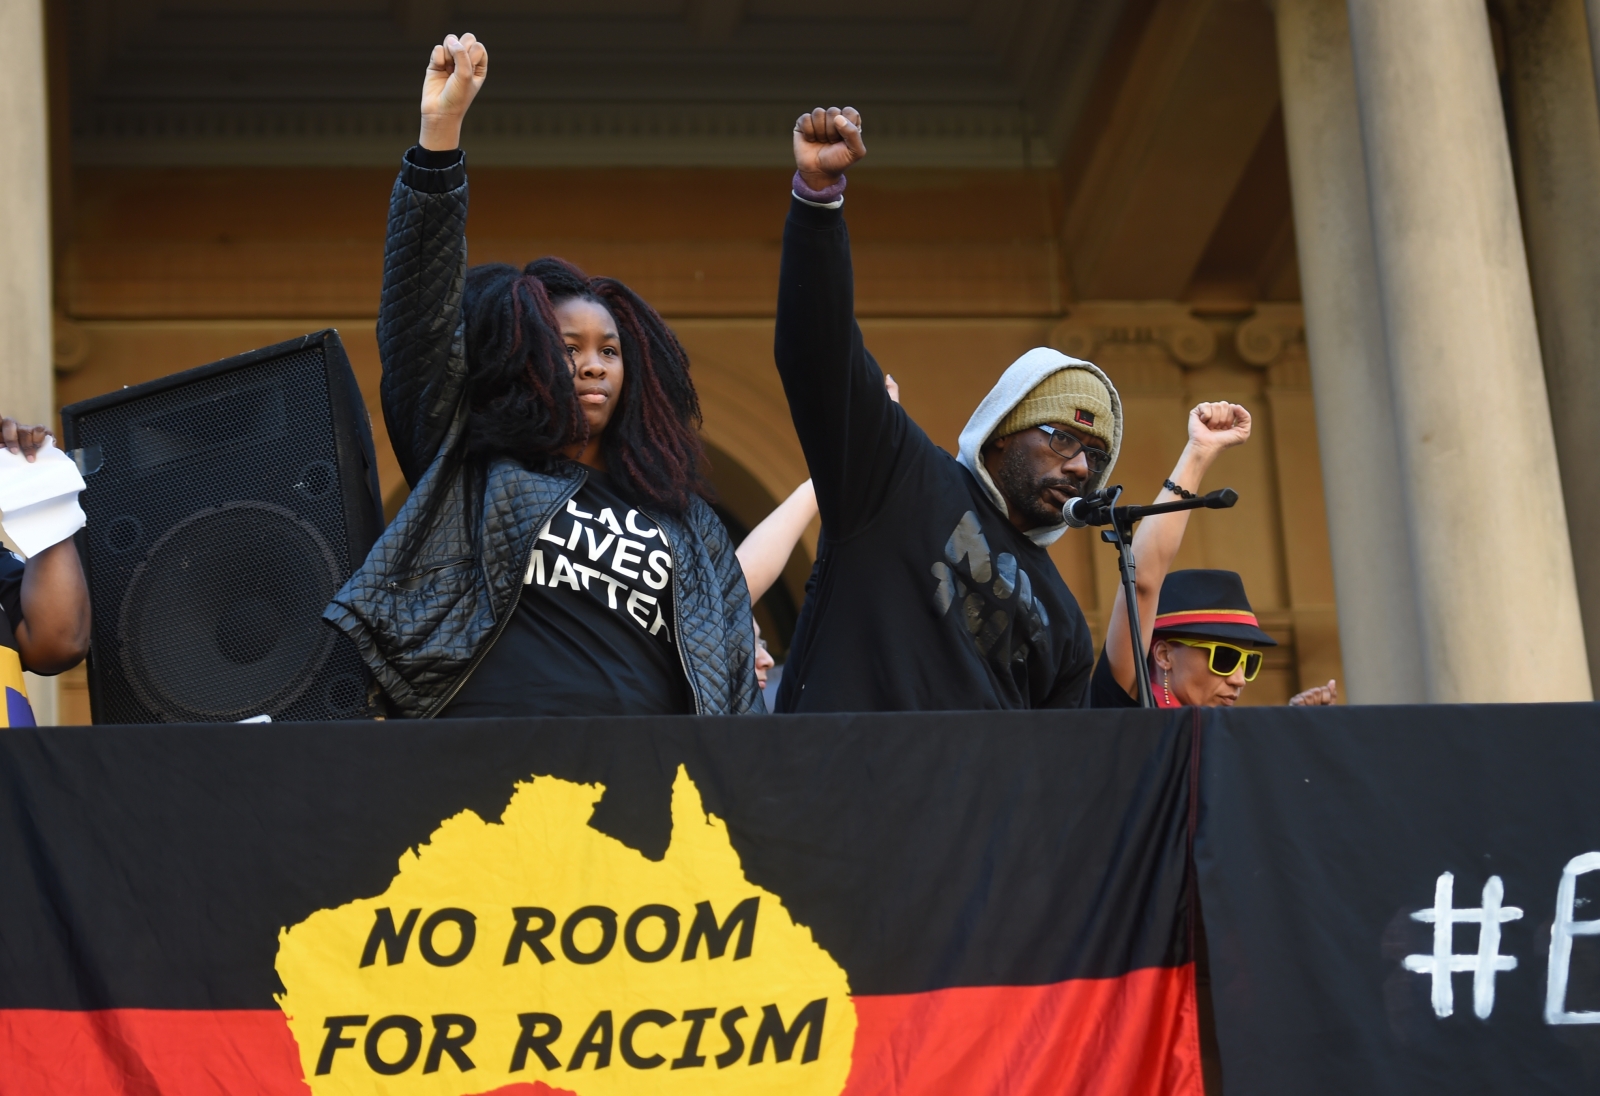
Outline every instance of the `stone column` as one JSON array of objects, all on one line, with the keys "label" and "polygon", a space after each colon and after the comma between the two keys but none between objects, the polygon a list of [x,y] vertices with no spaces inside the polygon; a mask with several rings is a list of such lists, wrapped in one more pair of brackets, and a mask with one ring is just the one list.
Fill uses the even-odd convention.
[{"label": "stone column", "polygon": [[1600,114],[1583,0],[1503,0],[1513,137],[1522,217],[1552,418],[1592,678],[1600,681],[1600,306]]},{"label": "stone column", "polygon": [[1407,527],[1399,519],[1405,508],[1374,255],[1345,0],[1275,0],[1278,50],[1300,272],[1342,653],[1344,694],[1352,703],[1418,703],[1426,697]]},{"label": "stone column", "polygon": [[[1591,57],[1600,61],[1600,0],[1585,0]],[[1600,91],[1600,68],[1596,68],[1593,75],[1597,85],[1597,91]]]},{"label": "stone column", "polygon": [[1350,28],[1382,305],[1415,574],[1427,698],[1437,702],[1589,700],[1592,696],[1571,552],[1506,132],[1486,10],[1466,0],[1348,0]]},{"label": "stone column", "polygon": [[[12,62],[0,69],[0,192],[6,196],[0,207],[0,351],[0,411],[26,422],[55,423],[52,364],[52,298],[48,169],[46,67],[41,0],[0,0],[0,41],[7,43]],[[40,723],[55,721],[55,681],[29,676],[28,687]]]}]

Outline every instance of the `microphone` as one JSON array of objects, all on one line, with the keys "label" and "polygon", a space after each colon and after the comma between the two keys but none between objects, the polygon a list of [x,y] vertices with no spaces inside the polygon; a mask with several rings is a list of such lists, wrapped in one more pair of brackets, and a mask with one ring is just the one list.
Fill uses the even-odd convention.
[{"label": "microphone", "polygon": [[1093,491],[1086,495],[1069,499],[1062,509],[1063,522],[1070,528],[1110,525],[1114,519],[1130,528],[1132,523],[1150,515],[1193,509],[1226,509],[1235,505],[1239,496],[1232,488],[1223,488],[1199,497],[1143,506],[1116,506],[1122,491],[1120,485]]},{"label": "microphone", "polygon": [[1101,488],[1086,495],[1069,499],[1063,508],[1062,514],[1065,524],[1071,528],[1082,528],[1093,525],[1105,525],[1110,523],[1112,503],[1117,494]]}]

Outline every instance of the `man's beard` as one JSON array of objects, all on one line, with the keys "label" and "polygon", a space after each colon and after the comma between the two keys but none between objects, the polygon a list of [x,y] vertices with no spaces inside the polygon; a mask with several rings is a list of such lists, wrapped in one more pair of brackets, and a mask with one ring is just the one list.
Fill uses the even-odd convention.
[{"label": "man's beard", "polygon": [[1061,510],[1044,497],[1044,491],[1053,487],[1062,489],[1070,496],[1081,495],[1083,484],[1077,480],[1055,476],[1038,476],[1030,469],[1028,456],[1021,446],[1009,446],[1003,451],[999,468],[993,477],[998,488],[1013,510],[1031,523],[1030,527],[1057,525],[1063,521]]}]

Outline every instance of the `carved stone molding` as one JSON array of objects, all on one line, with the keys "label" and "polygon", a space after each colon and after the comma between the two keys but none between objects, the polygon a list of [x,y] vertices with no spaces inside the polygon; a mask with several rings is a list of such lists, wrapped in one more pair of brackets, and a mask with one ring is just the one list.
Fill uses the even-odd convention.
[{"label": "carved stone molding", "polygon": [[1238,326],[1235,335],[1235,343],[1238,354],[1246,363],[1263,368],[1272,366],[1288,349],[1304,347],[1304,325],[1303,310],[1300,304],[1264,304],[1256,305],[1253,315]]},{"label": "carved stone molding", "polygon": [[[416,106],[405,103],[272,104],[163,102],[96,104],[80,109],[74,123],[74,160],[84,165],[232,165],[236,164],[393,165],[416,133]],[[475,163],[510,166],[721,166],[780,167],[793,164],[789,136],[795,113],[791,103],[654,102],[589,104],[516,101],[481,104],[468,119],[465,136]],[[872,107],[873,163],[882,166],[1011,168],[1049,166],[1050,158],[1027,113],[1015,105],[899,105]]]},{"label": "carved stone molding", "polygon": [[319,0],[315,3],[250,0],[52,0],[61,22],[78,162],[97,165],[394,164],[399,152],[388,135],[415,138],[418,86],[429,47],[447,30],[473,26],[492,46],[495,73],[466,124],[474,163],[540,166],[776,166],[791,163],[787,135],[799,111],[840,94],[864,112],[872,165],[1011,168],[1050,165],[1084,110],[1127,0],[1008,0],[987,4],[909,4],[902,0],[852,0],[846,46],[825,48],[839,34],[838,5],[755,4],[748,0],[635,0],[597,4],[438,0]]},{"label": "carved stone molding", "polygon": [[1049,336],[1051,345],[1066,354],[1091,361],[1104,351],[1114,348],[1159,348],[1178,364],[1195,369],[1212,361],[1216,352],[1216,338],[1211,328],[1193,315],[1188,306],[1175,302],[1140,302],[1090,301],[1071,306],[1067,317],[1058,323]]}]

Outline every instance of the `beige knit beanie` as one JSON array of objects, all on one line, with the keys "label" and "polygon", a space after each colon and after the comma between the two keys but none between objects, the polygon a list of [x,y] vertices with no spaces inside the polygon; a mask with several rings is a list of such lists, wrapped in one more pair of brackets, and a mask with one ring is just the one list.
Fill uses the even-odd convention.
[{"label": "beige knit beanie", "polygon": [[1051,374],[1037,385],[1003,417],[992,437],[1006,436],[1044,424],[1062,423],[1082,433],[1101,439],[1109,449],[1113,444],[1114,425],[1109,390],[1094,373],[1082,368],[1065,368]]}]

